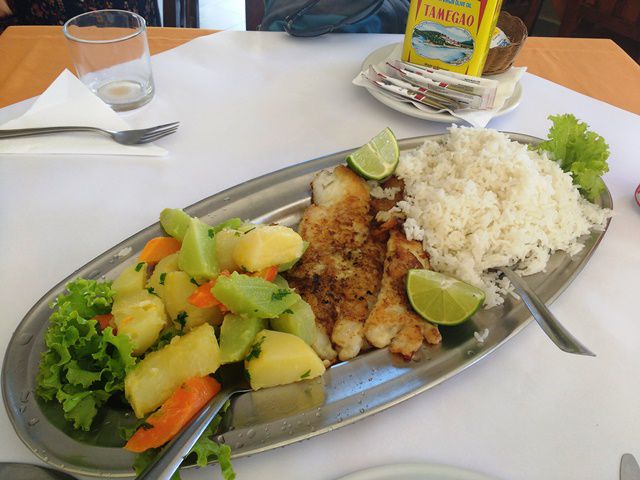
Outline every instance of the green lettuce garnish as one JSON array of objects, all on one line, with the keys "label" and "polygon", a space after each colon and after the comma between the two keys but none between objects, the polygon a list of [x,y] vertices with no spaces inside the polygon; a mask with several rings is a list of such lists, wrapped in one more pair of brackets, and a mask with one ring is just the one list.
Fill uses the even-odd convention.
[{"label": "green lettuce garnish", "polygon": [[190,453],[195,453],[197,457],[196,464],[201,467],[206,466],[209,460],[214,460],[218,462],[224,480],[235,480],[235,473],[232,467],[231,460],[231,450],[228,445],[216,443],[213,439],[214,432],[213,428],[209,426],[191,450]]},{"label": "green lettuce garnish", "polygon": [[574,184],[579,188],[583,195],[591,201],[595,201],[606,186],[600,177],[609,170],[607,162],[609,155],[609,147],[603,138],[596,133],[588,130],[588,125],[580,121],[572,114],[565,114],[548,117],[553,123],[548,135],[548,140],[538,145],[535,149],[548,152],[553,159],[558,162],[563,170],[572,174]]},{"label": "green lettuce garnish", "polygon": [[78,279],[66,285],[67,293],[59,295],[51,307],[55,309],[49,320],[50,324],[45,336],[46,351],[42,355],[37,378],[37,394],[46,401],[57,400],[62,406],[65,418],[73,423],[74,428],[88,431],[100,407],[114,394],[124,390],[124,377],[137,361],[132,355],[133,346],[128,336],[115,336],[110,326],[101,332],[97,321],[92,317],[110,312],[114,293],[109,283],[92,280]]}]

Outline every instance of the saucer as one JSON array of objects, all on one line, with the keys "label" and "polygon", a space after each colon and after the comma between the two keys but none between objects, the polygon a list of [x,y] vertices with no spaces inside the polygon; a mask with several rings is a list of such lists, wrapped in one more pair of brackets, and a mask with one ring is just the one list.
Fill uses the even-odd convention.
[{"label": "saucer", "polygon": [[[376,90],[367,88],[367,91],[377,100],[387,106],[401,113],[417,118],[436,122],[447,123],[462,123],[466,120],[454,116],[447,112],[440,113],[424,111],[417,108],[410,103],[401,101],[390,97]],[[361,67],[361,71],[368,69],[370,65],[375,65],[391,59],[400,59],[401,48],[401,44],[392,44],[380,48],[372,52],[363,62]],[[506,100],[504,105],[494,116],[494,118],[504,115],[514,110],[519,104],[522,98],[523,90],[520,82],[518,82],[511,97]]]}]

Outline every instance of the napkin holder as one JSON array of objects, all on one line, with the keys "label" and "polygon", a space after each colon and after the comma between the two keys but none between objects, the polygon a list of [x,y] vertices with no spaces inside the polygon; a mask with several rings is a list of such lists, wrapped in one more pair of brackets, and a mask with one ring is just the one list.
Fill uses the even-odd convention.
[{"label": "napkin holder", "polygon": [[511,68],[518,54],[525,42],[528,36],[527,28],[521,19],[502,10],[499,15],[497,25],[505,34],[509,39],[512,44],[502,47],[494,47],[489,50],[483,71],[483,75],[489,75],[502,73]]}]

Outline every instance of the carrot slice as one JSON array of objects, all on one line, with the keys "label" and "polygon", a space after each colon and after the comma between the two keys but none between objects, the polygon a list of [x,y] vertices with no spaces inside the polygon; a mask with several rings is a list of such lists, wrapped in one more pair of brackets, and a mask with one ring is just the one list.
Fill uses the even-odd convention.
[{"label": "carrot slice", "polygon": [[101,330],[103,330],[108,327],[111,326],[113,327],[113,315],[109,313],[110,314],[100,314],[93,317],[94,319],[98,321]]},{"label": "carrot slice", "polygon": [[258,271],[253,273],[252,276],[262,278],[267,281],[271,282],[276,278],[278,271],[278,266],[274,265]]},{"label": "carrot slice", "polygon": [[220,304],[220,303],[211,292],[211,288],[215,285],[215,281],[213,280],[202,284],[187,298],[188,302],[193,305],[200,308],[207,308],[215,306]]},{"label": "carrot slice", "polygon": [[156,448],[162,446],[174,437],[218,392],[221,386],[216,380],[209,376],[192,378],[183,383],[162,405],[159,409],[148,417],[144,425],[139,428],[129,440],[124,448],[132,452],[140,453],[150,448]]},{"label": "carrot slice", "polygon": [[[218,306],[223,313],[230,311],[212,294],[211,290],[215,284],[216,280],[212,280],[202,284],[187,298],[188,303],[200,308],[207,308],[215,306]],[[226,269],[218,274],[221,276],[230,276],[230,273]]]},{"label": "carrot slice", "polygon": [[157,237],[148,241],[137,260],[141,262],[146,262],[149,264],[156,264],[165,257],[179,251],[181,247],[181,242],[173,237]]}]

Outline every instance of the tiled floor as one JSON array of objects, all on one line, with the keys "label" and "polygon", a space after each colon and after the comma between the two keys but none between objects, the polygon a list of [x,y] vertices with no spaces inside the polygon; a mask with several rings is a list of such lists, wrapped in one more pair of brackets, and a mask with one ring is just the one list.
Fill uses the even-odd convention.
[{"label": "tiled floor", "polygon": [[200,0],[200,28],[226,30],[245,30],[245,4],[244,0]]}]

